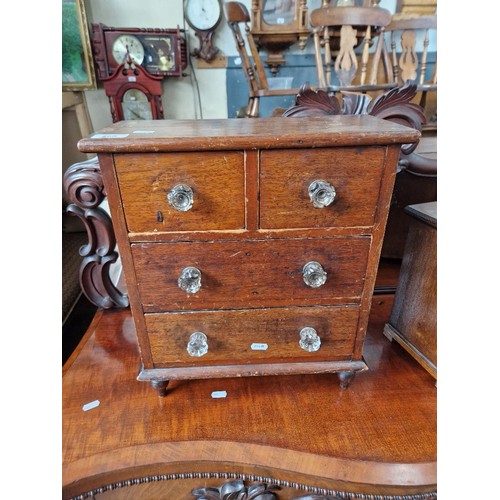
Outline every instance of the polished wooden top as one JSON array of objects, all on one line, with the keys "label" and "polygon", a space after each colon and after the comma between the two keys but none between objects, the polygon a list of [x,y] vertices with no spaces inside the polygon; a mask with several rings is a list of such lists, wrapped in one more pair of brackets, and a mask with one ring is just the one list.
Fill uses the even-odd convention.
[{"label": "polished wooden top", "polygon": [[[148,383],[135,381],[140,364],[134,325],[129,310],[98,312],[84,339],[63,368],[63,482],[67,495],[129,477],[167,471],[188,472],[226,468],[250,471],[264,468],[270,474],[311,484],[369,493],[406,494],[436,491],[436,389],[434,379],[396,343],[391,344],[381,333],[392,305],[392,296],[375,296],[365,348],[365,359],[370,371],[358,374],[349,389],[341,390],[335,374],[279,376],[172,381],[166,398],[160,398]],[[213,391],[227,391],[226,398],[212,398]],[[98,400],[100,405],[84,412],[83,406]]]},{"label": "polished wooden top", "polygon": [[332,115],[328,116],[304,117],[293,119],[282,117],[270,117],[257,120],[230,119],[181,120],[122,121],[109,126],[79,141],[78,148],[81,152],[92,153],[105,152],[109,153],[183,151],[190,150],[227,150],[261,148],[307,148],[311,147],[379,145],[413,143],[419,139],[420,132],[393,122],[368,115]]}]

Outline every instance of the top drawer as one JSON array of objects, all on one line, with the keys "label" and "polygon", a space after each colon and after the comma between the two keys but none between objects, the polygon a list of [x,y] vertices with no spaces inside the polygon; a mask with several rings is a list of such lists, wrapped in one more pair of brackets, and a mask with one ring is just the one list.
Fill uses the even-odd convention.
[{"label": "top drawer", "polygon": [[[379,147],[358,148],[329,148],[261,151],[260,227],[264,229],[295,228],[372,226],[374,222],[385,158],[385,148]],[[316,180],[322,180],[333,186],[335,193],[334,201],[330,205],[323,208],[315,208],[309,194],[309,188]]]},{"label": "top drawer", "polygon": [[[121,154],[115,156],[115,164],[128,232],[216,230],[231,230],[245,228],[244,166],[243,151],[231,152],[193,152],[152,154]],[[192,207],[185,211],[175,208],[168,200],[169,193],[176,192],[181,200],[186,192],[185,188],[173,189],[177,186],[185,186],[192,191],[193,200]]]}]

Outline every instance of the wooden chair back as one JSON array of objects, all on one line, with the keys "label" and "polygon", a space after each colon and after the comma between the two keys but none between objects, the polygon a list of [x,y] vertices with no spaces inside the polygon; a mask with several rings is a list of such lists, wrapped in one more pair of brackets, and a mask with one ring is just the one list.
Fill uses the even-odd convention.
[{"label": "wooden chair back", "polygon": [[[366,92],[372,90],[386,90],[395,86],[392,80],[379,82],[379,68],[382,57],[385,65],[389,65],[387,54],[384,50],[384,27],[391,23],[391,14],[388,10],[378,7],[331,7],[327,6],[313,10],[310,17],[313,33],[318,83],[318,87],[330,91],[353,91]],[[375,50],[370,49],[375,43]]]},{"label": "wooden chair back", "polygon": [[427,128],[437,127],[437,115],[427,109],[428,99],[428,93],[437,93],[437,53],[433,71],[429,75],[428,66],[428,60],[430,40],[432,33],[437,34],[437,15],[411,15],[395,14],[390,24],[385,28],[386,48],[390,55],[391,64],[388,68],[387,79],[400,86],[409,81],[414,81],[417,85],[417,90],[421,93],[419,103],[426,111],[428,122]]},{"label": "wooden chair back", "polygon": [[249,12],[245,5],[240,2],[234,1],[224,2],[224,11],[226,20],[233,34],[236,44],[237,50],[242,62],[242,66],[249,89],[249,99],[246,111],[246,117],[258,117],[259,113],[259,98],[267,96],[297,95],[299,88],[291,89],[270,89],[264,66],[260,57],[258,49],[252,34],[250,24],[251,20]]}]

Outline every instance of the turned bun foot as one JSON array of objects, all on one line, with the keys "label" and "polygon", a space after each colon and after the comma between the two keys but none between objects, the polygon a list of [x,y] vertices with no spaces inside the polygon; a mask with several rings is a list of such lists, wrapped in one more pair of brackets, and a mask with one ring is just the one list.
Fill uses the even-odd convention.
[{"label": "turned bun foot", "polygon": [[346,371],[344,372],[339,372],[338,375],[340,382],[340,387],[343,389],[347,388],[352,382],[356,374],[356,372],[352,372]]},{"label": "turned bun foot", "polygon": [[159,381],[153,380],[155,381],[151,381],[151,386],[157,391],[158,395],[158,396],[162,397],[166,396],[167,392],[167,388],[169,381]]}]

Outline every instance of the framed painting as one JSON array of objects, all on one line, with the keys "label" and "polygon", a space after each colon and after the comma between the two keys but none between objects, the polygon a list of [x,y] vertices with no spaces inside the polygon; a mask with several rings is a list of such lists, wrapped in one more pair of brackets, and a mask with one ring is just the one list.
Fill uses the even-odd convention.
[{"label": "framed painting", "polygon": [[97,86],[93,62],[86,16],[85,9],[84,0],[62,0],[62,91],[72,91],[95,90]]}]

